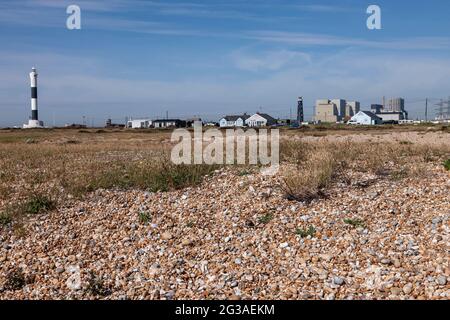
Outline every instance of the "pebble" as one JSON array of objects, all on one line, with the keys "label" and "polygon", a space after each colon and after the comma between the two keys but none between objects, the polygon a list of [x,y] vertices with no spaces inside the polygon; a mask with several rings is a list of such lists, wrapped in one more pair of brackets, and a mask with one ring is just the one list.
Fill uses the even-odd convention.
[{"label": "pebble", "polygon": [[344,284],[344,279],[340,277],[336,276],[334,277],[333,278],[333,284],[340,286]]},{"label": "pebble", "polygon": [[403,292],[407,295],[409,295],[413,290],[413,285],[410,283],[406,284],[403,288]]},{"label": "pebble", "polygon": [[447,284],[447,277],[446,277],[442,275],[438,276],[436,279],[436,283],[440,285],[441,286],[443,286]]},{"label": "pebble", "polygon": [[161,234],[161,239],[164,240],[168,240],[172,239],[173,236],[172,235],[170,232],[165,232]]},{"label": "pebble", "polygon": [[182,245],[185,246],[190,246],[192,243],[192,241],[188,239],[183,239],[182,241]]},{"label": "pebble", "polygon": [[392,287],[390,290],[393,295],[396,296],[400,295],[402,291],[400,288],[396,287]]}]

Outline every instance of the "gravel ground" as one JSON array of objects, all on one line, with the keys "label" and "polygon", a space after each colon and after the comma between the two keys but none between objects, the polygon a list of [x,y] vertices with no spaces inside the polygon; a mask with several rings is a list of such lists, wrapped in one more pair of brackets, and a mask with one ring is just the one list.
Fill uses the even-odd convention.
[{"label": "gravel ground", "polygon": [[[450,295],[449,239],[450,215],[450,174],[440,165],[428,164],[429,175],[401,180],[375,179],[369,175],[358,177],[359,184],[334,186],[325,197],[308,204],[285,200],[277,177],[267,177],[256,173],[241,175],[229,170],[222,170],[207,178],[201,186],[169,193],[150,193],[139,191],[97,191],[82,201],[76,201],[52,213],[36,216],[27,222],[28,235],[18,239],[13,232],[2,232],[0,240],[0,299],[314,299],[448,299]],[[10,272],[18,268],[23,269],[25,286],[14,291],[8,281]],[[302,237],[296,233],[297,228],[307,230],[312,225],[316,231],[312,236]],[[355,226],[345,223],[344,219],[361,220]]]}]

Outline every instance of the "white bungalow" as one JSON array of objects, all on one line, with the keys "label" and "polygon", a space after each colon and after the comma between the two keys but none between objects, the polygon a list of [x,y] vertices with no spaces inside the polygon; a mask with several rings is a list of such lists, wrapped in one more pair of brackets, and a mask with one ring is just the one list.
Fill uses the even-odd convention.
[{"label": "white bungalow", "polygon": [[379,117],[373,113],[369,111],[361,111],[354,115],[348,122],[348,124],[359,125],[378,125],[383,123],[383,120]]},{"label": "white bungalow", "polygon": [[243,115],[236,115],[226,116],[219,121],[219,123],[220,127],[224,128],[229,127],[243,127],[245,126],[245,122],[249,117],[249,116],[245,114]]},{"label": "white bungalow", "polygon": [[152,120],[148,119],[132,119],[127,122],[127,128],[139,129],[150,128],[152,125]]},{"label": "white bungalow", "polygon": [[275,125],[277,124],[277,120],[270,116],[266,114],[261,113],[257,113],[245,120],[246,125],[250,127],[265,127]]}]

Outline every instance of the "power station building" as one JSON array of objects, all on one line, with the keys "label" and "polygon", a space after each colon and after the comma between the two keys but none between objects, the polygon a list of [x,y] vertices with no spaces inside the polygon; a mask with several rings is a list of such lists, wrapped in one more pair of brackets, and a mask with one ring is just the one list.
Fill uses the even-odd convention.
[{"label": "power station building", "polygon": [[342,121],[349,119],[360,111],[360,103],[356,101],[348,101],[348,102],[344,99],[321,99],[316,101],[315,116],[314,118],[315,122],[334,123]]},{"label": "power station building", "polygon": [[405,100],[402,98],[391,98],[386,105],[372,104],[371,111],[384,121],[382,122],[387,124],[392,123],[396,124],[402,121],[408,120],[408,113],[405,109]]}]

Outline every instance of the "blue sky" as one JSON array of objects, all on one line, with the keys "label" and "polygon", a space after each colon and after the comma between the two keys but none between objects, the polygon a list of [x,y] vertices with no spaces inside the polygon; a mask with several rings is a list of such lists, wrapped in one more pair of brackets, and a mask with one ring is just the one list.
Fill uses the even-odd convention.
[{"label": "blue sky", "polygon": [[[306,116],[311,117],[315,100],[321,98],[342,98],[359,100],[364,107],[381,101],[382,97],[404,96],[407,101],[407,107],[414,118],[423,115],[425,97],[435,99],[450,96],[450,18],[450,3],[446,0],[414,1],[363,1],[359,0],[327,1],[251,0],[173,0],[159,1],[123,0],[96,1],[80,0],[24,0],[2,1],[0,5],[0,126],[20,125],[27,120],[29,112],[29,85],[28,74],[32,66],[37,66],[39,74],[39,103],[41,118],[48,124],[80,123],[83,116],[101,126],[108,117],[121,121],[125,116],[162,118],[168,110],[171,117],[187,117],[198,115],[205,119],[216,120],[224,114],[263,111],[278,117],[288,117],[295,108],[297,95],[305,96]],[[66,9],[69,4],[79,4],[82,14],[82,30],[66,29]],[[368,30],[366,8],[372,4],[380,5],[382,12],[382,30]]]}]

